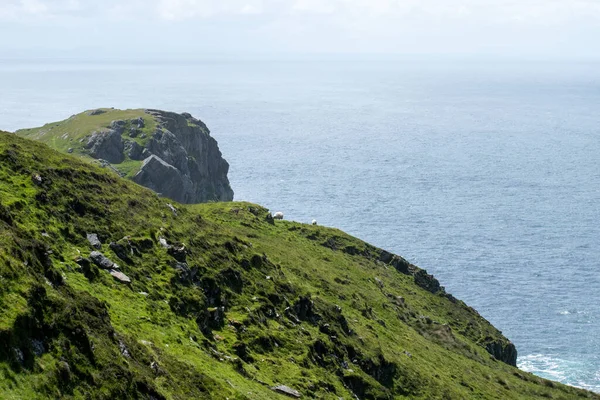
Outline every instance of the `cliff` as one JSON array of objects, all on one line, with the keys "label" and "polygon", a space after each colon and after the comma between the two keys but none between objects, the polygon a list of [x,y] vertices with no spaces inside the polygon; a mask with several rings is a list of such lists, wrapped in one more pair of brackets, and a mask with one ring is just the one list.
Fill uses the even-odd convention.
[{"label": "cliff", "polygon": [[143,186],[150,188],[161,195],[182,203],[195,203],[211,201],[233,201],[233,193],[227,177],[229,166],[219,150],[217,142],[211,135],[205,124],[187,113],[180,114],[156,110],[129,110],[97,109],[72,116],[66,120],[45,125],[39,128],[18,130],[16,134],[24,137],[41,141],[60,151],[92,159]]},{"label": "cliff", "polygon": [[107,170],[13,134],[0,132],[0,398],[7,399],[259,399],[296,398],[349,399],[548,399],[600,398],[595,394],[539,378],[513,367],[517,352],[511,342],[474,310],[447,293],[434,277],[406,260],[335,229],[271,219],[267,210],[255,204],[230,202],[184,205],[166,199]]}]

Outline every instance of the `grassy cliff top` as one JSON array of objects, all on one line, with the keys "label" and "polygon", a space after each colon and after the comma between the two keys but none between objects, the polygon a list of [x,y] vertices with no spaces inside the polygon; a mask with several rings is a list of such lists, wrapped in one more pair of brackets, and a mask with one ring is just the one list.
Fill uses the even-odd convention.
[{"label": "grassy cliff top", "polygon": [[[73,115],[67,119],[46,124],[40,127],[16,130],[17,135],[44,143],[54,149],[64,153],[70,153],[74,156],[90,161],[94,161],[90,156],[86,146],[88,138],[95,132],[105,130],[110,126],[112,121],[122,120],[127,122],[126,128],[127,132],[131,125],[130,120],[142,118],[145,124],[139,131],[136,137],[128,137],[127,140],[134,141],[144,147],[156,130],[157,123],[154,117],[146,113],[144,109],[134,109],[122,110],[111,108],[101,108],[94,110],[89,110]],[[113,164],[114,169],[126,177],[132,177],[139,169],[142,163],[141,161],[132,160],[126,157],[124,161],[118,164]]]},{"label": "grassy cliff top", "polygon": [[[134,109],[122,110],[110,108],[103,108],[95,110],[88,110],[78,114],[73,115],[67,119],[46,124],[40,127],[25,129],[21,129],[15,132],[17,135],[44,143],[57,150],[65,153],[71,147],[75,155],[83,153],[83,149],[85,144],[85,138],[95,131],[107,129],[110,125],[112,121],[121,120],[125,121],[140,118],[144,118],[145,126],[141,130],[140,134],[145,134],[149,137],[156,129],[156,122],[152,116],[146,113],[144,109]],[[138,137],[131,140],[139,141],[142,145],[143,138]]]},{"label": "grassy cliff top", "polygon": [[[286,396],[271,389],[283,384],[307,398],[344,399],[440,398],[447,399],[600,398],[595,394],[535,377],[492,357],[486,349],[510,347],[509,341],[474,310],[445,292],[430,275],[401,259],[335,229],[267,219],[268,210],[250,203],[216,203],[185,206],[162,200],[152,192],[94,166],[12,134],[0,132],[0,399],[88,398],[219,399],[282,399]],[[98,250],[132,282],[122,283],[93,261]],[[105,114],[105,119],[134,118],[140,110],[118,117]],[[95,233],[100,243],[94,249],[86,237]]]}]

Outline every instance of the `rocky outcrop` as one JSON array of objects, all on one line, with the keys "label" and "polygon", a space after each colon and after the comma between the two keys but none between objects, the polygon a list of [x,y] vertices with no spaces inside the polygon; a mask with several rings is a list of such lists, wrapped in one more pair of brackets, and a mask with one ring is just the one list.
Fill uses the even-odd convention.
[{"label": "rocky outcrop", "polygon": [[148,142],[145,149],[150,155],[144,162],[140,170],[133,178],[135,182],[147,187],[151,188],[162,195],[183,203],[193,203],[211,201],[232,201],[233,193],[227,178],[229,164],[223,159],[216,140],[210,136],[209,131],[205,124],[186,113],[180,114],[155,110],[145,111],[157,121],[158,127],[154,134]]},{"label": "rocky outcrop", "polygon": [[124,161],[125,157],[123,153],[124,145],[121,135],[122,131],[112,129],[102,130],[103,131],[94,132],[88,140],[86,147],[89,151],[91,156],[98,159],[102,159],[114,164],[120,163]]},{"label": "rocky outcrop", "polygon": [[498,360],[510,365],[516,367],[517,355],[517,350],[513,343],[507,340],[505,341],[491,341],[486,344],[486,350],[493,356]]},{"label": "rocky outcrop", "polygon": [[[140,117],[129,120],[114,120],[105,128],[94,132],[87,138],[86,153],[106,164],[119,164],[126,160],[143,161],[140,169],[132,178],[136,183],[149,188],[164,196],[182,203],[197,203],[211,201],[233,201],[233,193],[227,177],[229,165],[223,158],[216,140],[210,136],[210,132],[204,123],[187,113],[180,114],[156,110],[145,110],[148,118]],[[147,123],[150,118],[156,121],[156,128],[153,133],[148,134]]]}]

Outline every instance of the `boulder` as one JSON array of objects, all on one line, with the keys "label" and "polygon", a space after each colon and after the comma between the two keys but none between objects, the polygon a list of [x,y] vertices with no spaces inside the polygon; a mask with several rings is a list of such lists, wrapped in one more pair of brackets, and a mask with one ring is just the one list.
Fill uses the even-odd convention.
[{"label": "boulder", "polygon": [[[507,340],[502,341],[498,340],[496,341],[489,341],[485,346],[486,349],[494,358],[507,364],[516,367],[517,355],[517,350],[513,343]],[[486,338],[487,341],[491,338]]]},{"label": "boulder", "polygon": [[97,251],[93,251],[90,255],[90,259],[100,268],[105,269],[119,269],[119,266],[113,262],[101,253]]},{"label": "boulder", "polygon": [[133,178],[133,181],[141,185],[149,188],[162,195],[182,203],[191,203],[193,199],[191,195],[193,191],[193,184],[189,178],[181,173],[177,168],[155,155],[152,155],[145,159],[140,169]]},{"label": "boulder", "polygon": [[100,249],[102,245],[102,244],[97,235],[98,234],[92,233],[88,233],[86,236],[88,241],[93,248]]},{"label": "boulder", "polygon": [[108,130],[98,131],[93,133],[90,137],[85,147],[88,149],[91,156],[97,159],[104,159],[111,163],[116,164],[120,163],[125,160],[124,151],[124,145],[121,137],[121,133],[115,130],[110,129]]},{"label": "boulder", "polygon": [[126,126],[126,121],[122,120],[115,120],[111,122],[110,127],[112,130],[116,131],[120,134],[122,134]]},{"label": "boulder", "polygon": [[284,385],[280,385],[276,386],[271,388],[271,389],[276,392],[290,397],[297,398],[301,398],[301,393],[296,390]]},{"label": "boulder", "polygon": [[111,269],[107,272],[109,272],[111,276],[112,276],[118,281],[122,283],[131,283],[131,279],[126,275],[121,272],[114,269]]},{"label": "boulder", "polygon": [[126,141],[124,144],[124,149],[126,152],[129,158],[133,160],[142,160],[147,157],[147,152],[145,152],[145,148],[141,146],[141,145],[134,141]]}]

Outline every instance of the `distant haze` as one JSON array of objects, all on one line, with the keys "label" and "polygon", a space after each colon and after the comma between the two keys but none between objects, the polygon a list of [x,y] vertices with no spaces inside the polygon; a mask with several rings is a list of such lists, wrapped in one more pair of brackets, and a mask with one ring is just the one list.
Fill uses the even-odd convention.
[{"label": "distant haze", "polygon": [[0,57],[72,56],[97,57],[133,57],[154,55],[199,57],[204,54],[341,53],[476,55],[539,58],[596,58],[600,52],[600,0],[340,0],[111,0],[99,1],[77,0],[0,0]]}]

